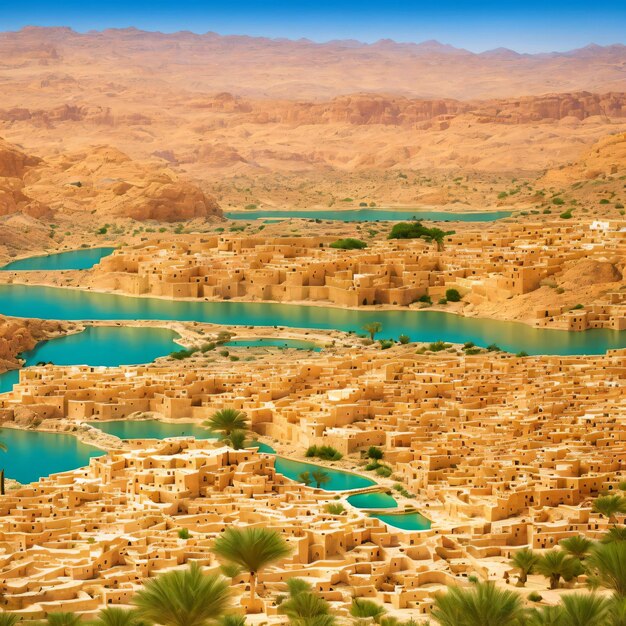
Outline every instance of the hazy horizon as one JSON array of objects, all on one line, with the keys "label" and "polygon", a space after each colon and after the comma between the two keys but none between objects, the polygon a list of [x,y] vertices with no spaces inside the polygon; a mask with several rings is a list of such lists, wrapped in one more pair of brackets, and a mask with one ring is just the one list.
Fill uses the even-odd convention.
[{"label": "hazy horizon", "polygon": [[604,46],[626,42],[626,3],[613,0],[603,4],[602,12],[592,12],[579,0],[546,3],[530,0],[519,6],[503,6],[492,0],[481,0],[471,3],[461,0],[450,2],[445,7],[393,1],[381,6],[370,0],[358,3],[353,0],[322,0],[314,6],[295,6],[284,0],[262,3],[257,0],[243,0],[234,8],[218,3],[204,3],[197,0],[182,0],[174,5],[160,1],[135,0],[128,2],[114,2],[104,6],[100,3],[64,0],[54,3],[34,0],[26,9],[19,6],[4,7],[0,12],[0,31],[15,31],[28,26],[51,27],[69,27],[78,32],[101,31],[110,28],[131,28],[168,34],[185,31],[201,34],[215,32],[225,36],[231,35],[310,40],[318,44],[336,40],[355,40],[370,44],[386,38],[401,43],[416,43],[433,40],[477,53],[503,47],[522,53],[563,52],[584,47],[592,43]]}]

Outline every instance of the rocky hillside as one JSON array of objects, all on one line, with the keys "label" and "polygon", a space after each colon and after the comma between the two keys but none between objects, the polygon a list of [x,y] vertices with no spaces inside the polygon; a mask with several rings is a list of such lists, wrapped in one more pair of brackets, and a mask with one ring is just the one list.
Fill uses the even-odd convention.
[{"label": "rocky hillside", "polygon": [[0,141],[0,216],[21,213],[34,217],[52,217],[57,211],[70,212],[82,212],[105,217],[126,217],[139,220],[178,221],[219,215],[220,211],[216,201],[194,184],[165,167],[162,162],[137,162],[115,148],[100,146],[43,159],[32,156],[4,141]]}]

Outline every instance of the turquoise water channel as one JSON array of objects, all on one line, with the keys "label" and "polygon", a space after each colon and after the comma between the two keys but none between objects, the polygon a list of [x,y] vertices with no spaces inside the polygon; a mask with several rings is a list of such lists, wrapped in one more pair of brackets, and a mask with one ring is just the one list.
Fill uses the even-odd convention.
[{"label": "turquoise water channel", "polygon": [[[89,326],[82,332],[39,343],[34,349],[22,353],[21,357],[25,359],[25,366],[51,362],[56,365],[70,365],[113,366],[148,363],[159,357],[181,348],[174,340],[178,335],[172,330],[161,328],[113,326]],[[19,370],[13,370],[0,375],[0,393],[10,391],[19,378]]]},{"label": "turquoise water channel", "polygon": [[224,214],[228,219],[249,221],[260,220],[274,220],[295,218],[306,219],[314,219],[349,222],[368,221],[405,221],[414,220],[476,222],[487,222],[499,220],[510,216],[512,211],[478,212],[456,212],[432,211],[416,209],[364,209],[334,210],[297,210],[287,211],[267,210],[228,212]]},{"label": "turquoise water channel", "polygon": [[1,271],[22,271],[45,270],[81,270],[90,269],[103,258],[111,254],[116,249],[112,247],[102,247],[100,248],[90,248],[39,256],[30,257],[14,261],[0,268]]},{"label": "turquoise water channel", "polygon": [[[469,341],[484,347],[494,343],[504,350],[515,353],[522,351],[532,354],[602,354],[609,349],[626,347],[626,331],[599,329],[575,332],[536,328],[521,323],[464,317],[439,311],[346,309],[330,307],[267,303],[180,301],[97,293],[83,290],[11,284],[2,284],[0,288],[0,314],[22,317],[35,317],[60,320],[168,320],[195,321],[231,325],[280,326],[301,328],[332,329],[361,332],[364,324],[377,321],[382,323],[383,329],[378,338],[396,338],[403,333],[413,341],[463,343]],[[128,329],[131,334],[140,332],[139,328]]]}]

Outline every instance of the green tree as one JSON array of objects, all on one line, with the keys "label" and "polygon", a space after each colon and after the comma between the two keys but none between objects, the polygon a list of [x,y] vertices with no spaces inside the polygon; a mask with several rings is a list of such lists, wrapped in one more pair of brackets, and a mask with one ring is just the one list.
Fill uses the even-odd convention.
[{"label": "green tree", "polygon": [[594,594],[566,594],[561,597],[561,601],[563,609],[563,624],[569,626],[588,626],[605,624],[609,626],[606,621],[609,614],[610,602],[606,599]]},{"label": "green tree", "polygon": [[452,587],[444,594],[436,595],[432,617],[438,621],[441,626],[517,626],[523,615],[523,607],[520,595],[511,591],[498,589],[492,582],[478,583],[469,588]]},{"label": "green tree", "polygon": [[540,556],[534,568],[537,573],[549,579],[550,589],[554,589],[558,588],[561,577],[568,582],[582,573],[582,567],[579,560],[570,556],[563,550],[559,550],[553,549]]},{"label": "green tree", "polygon": [[271,529],[250,527],[242,529],[228,528],[216,538],[213,548],[214,553],[223,561],[238,566],[249,573],[250,583],[250,597],[251,601],[255,599],[257,577],[259,572],[275,562],[282,560],[291,554],[291,548],[279,533]]},{"label": "green tree", "polygon": [[214,623],[224,614],[230,603],[230,588],[228,580],[218,575],[205,575],[197,563],[193,563],[184,570],[174,570],[147,581],[142,589],[137,592],[133,601],[140,617],[163,626],[206,626]]},{"label": "green tree", "polygon": [[382,331],[383,326],[381,322],[374,321],[366,324],[363,326],[363,330],[365,330],[369,334],[372,341],[375,339],[375,335]]},{"label": "green tree", "polygon": [[298,475],[298,480],[304,484],[305,486],[309,486],[312,484],[313,480],[312,476],[310,471],[306,471],[301,473]]},{"label": "green tree", "polygon": [[564,612],[561,604],[541,607],[540,609],[532,609],[526,614],[525,618],[522,622],[524,626],[567,626],[564,622]]},{"label": "green tree", "polygon": [[605,587],[613,590],[618,597],[626,598],[626,542],[620,541],[621,542],[601,543],[594,546],[590,554],[586,560],[586,564],[589,574],[589,584],[594,587],[599,586]]},{"label": "green tree", "polygon": [[601,543],[609,543],[621,541],[626,541],[626,526],[613,526],[607,531],[601,539]]},{"label": "green tree", "polygon": [[615,523],[615,516],[618,514],[622,514],[626,513],[626,498],[620,495],[608,495],[596,498],[593,503],[593,511],[600,514],[608,519],[610,523]]},{"label": "green tree", "polygon": [[244,449],[246,445],[246,439],[247,433],[243,430],[233,430],[226,440],[234,450]]},{"label": "green tree", "polygon": [[583,561],[589,553],[593,545],[593,542],[585,537],[578,535],[580,536],[574,536],[564,539],[559,542],[560,547],[564,550],[571,556]]},{"label": "green tree", "polygon": [[316,485],[318,489],[322,487],[322,485],[328,484],[331,480],[330,475],[325,471],[321,469],[317,469],[311,472],[311,476]]},{"label": "green tree", "polygon": [[524,586],[527,581],[528,575],[533,573],[533,571],[540,557],[531,550],[527,548],[516,551],[512,556],[510,565],[518,571],[518,581],[521,586]]},{"label": "green tree", "polygon": [[291,626],[334,626],[335,620],[330,611],[330,604],[313,592],[311,586],[306,581],[296,578],[292,578],[287,581],[289,591],[289,595],[288,599],[282,602],[279,607],[279,613],[287,616]]},{"label": "green tree", "polygon": [[234,431],[240,431],[247,432],[249,429],[249,422],[245,413],[236,409],[230,408],[225,408],[215,412],[210,419],[203,424],[213,432],[219,434],[221,438],[225,439],[230,438]]},{"label": "green tree", "polygon": [[370,600],[359,598],[353,598],[350,609],[350,613],[353,617],[361,619],[368,618],[372,618],[375,623],[379,623],[386,611],[385,611],[384,607]]}]

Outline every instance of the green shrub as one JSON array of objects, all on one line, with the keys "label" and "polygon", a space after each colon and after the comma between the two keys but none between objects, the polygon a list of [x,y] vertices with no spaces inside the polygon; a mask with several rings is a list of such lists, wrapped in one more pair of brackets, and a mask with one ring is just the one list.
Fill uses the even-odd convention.
[{"label": "green shrub", "polygon": [[427,241],[434,241],[441,246],[445,237],[454,234],[454,231],[444,231],[436,227],[430,228],[425,227],[418,221],[409,223],[403,222],[396,223],[388,236],[389,239],[410,239],[421,238]]},{"label": "green shrub", "polygon": [[342,459],[342,454],[337,450],[331,446],[314,446],[309,447],[306,451],[305,455],[310,458],[315,457],[319,458],[323,460],[332,461],[336,461]]},{"label": "green shrub", "polygon": [[428,349],[432,352],[438,352],[440,351],[445,350],[451,347],[451,344],[443,342],[444,341],[438,341],[430,344],[429,343]]},{"label": "green shrub", "polygon": [[564,205],[564,203],[565,203],[563,199],[559,197],[555,197],[552,201],[553,204],[559,206]]},{"label": "green shrub", "polygon": [[543,598],[542,597],[537,591],[532,591],[527,596],[529,601],[534,602],[541,602]]},{"label": "green shrub", "polygon": [[599,201],[600,206],[601,205],[608,205],[610,203],[608,199],[604,198]]},{"label": "green shrub", "polygon": [[344,514],[345,510],[344,506],[340,503],[329,503],[325,506],[325,510],[329,513],[333,515],[339,515]]},{"label": "green shrub", "polygon": [[391,339],[382,339],[378,341],[380,345],[382,350],[385,350],[390,348],[395,345],[395,342]]},{"label": "green shrub", "polygon": [[186,528],[182,528],[178,530],[178,537],[185,540],[189,539],[191,535],[188,529]]},{"label": "green shrub", "polygon": [[560,217],[563,219],[571,219],[573,215],[571,209],[560,214]]},{"label": "green shrub", "polygon": [[346,238],[342,239],[339,239],[331,243],[330,246],[331,248],[348,250],[357,249],[363,249],[367,247],[367,243],[361,240],[353,238]]},{"label": "green shrub", "polygon": [[447,303],[447,299],[445,298],[441,298],[438,302],[438,304],[442,305],[446,305]]},{"label": "green shrub", "polygon": [[453,288],[446,290],[446,297],[447,301],[452,302],[458,302],[461,300],[461,296],[458,290]]},{"label": "green shrub", "polygon": [[398,340],[400,344],[405,345],[409,343],[410,341],[410,337],[407,335],[402,334],[402,335],[399,336]]},{"label": "green shrub", "polygon": [[381,476],[382,477],[387,477],[391,476],[392,472],[392,470],[389,466],[379,465],[381,466],[377,467],[375,471],[377,475]]},{"label": "green shrub", "polygon": [[384,455],[384,451],[380,448],[376,446],[370,446],[367,451],[367,454],[368,458],[376,460],[380,460],[382,459]]},{"label": "green shrub", "polygon": [[432,300],[430,296],[428,295],[422,295],[418,300],[418,302],[423,302],[428,304],[432,304]]},{"label": "green shrub", "polygon": [[488,345],[486,349],[490,352],[497,352],[501,351],[501,348],[494,343]]},{"label": "green shrub", "polygon": [[192,356],[194,352],[194,350],[190,349],[181,349],[181,350],[170,353],[170,357],[176,360],[182,360],[188,358]]}]

